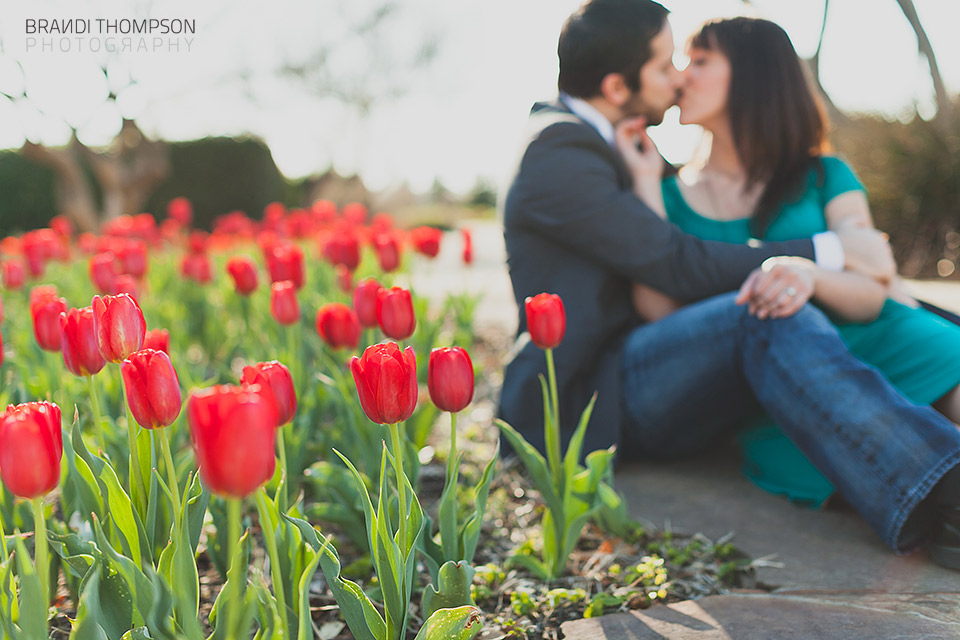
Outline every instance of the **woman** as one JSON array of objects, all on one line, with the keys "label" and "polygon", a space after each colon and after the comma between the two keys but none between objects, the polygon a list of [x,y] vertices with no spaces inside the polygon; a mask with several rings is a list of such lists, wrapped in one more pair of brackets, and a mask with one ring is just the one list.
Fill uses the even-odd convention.
[{"label": "woman", "polygon": [[[828,154],[827,126],[821,105],[810,88],[801,63],[785,31],[768,20],[736,18],[707,23],[691,38],[683,92],[679,102],[681,123],[701,125],[709,148],[676,175],[663,180],[660,194],[653,191],[648,180],[637,180],[636,190],[642,199],[661,206],[666,217],[689,233],[708,239],[735,242],[800,238],[850,225],[873,226],[863,186],[845,162]],[[825,272],[809,261],[798,259],[777,268],[785,274],[767,287],[764,304],[752,305],[759,318],[794,314],[808,299],[829,314],[852,353],[883,371],[890,381],[915,402],[932,405],[955,423],[960,421],[960,328],[921,308],[900,290],[897,279],[884,283],[853,272]],[[767,418],[740,434],[748,476],[762,488],[819,506],[832,492],[832,486]],[[674,309],[673,302],[649,288],[637,286],[634,297],[639,314],[653,321]],[[618,130],[618,143],[628,164],[637,152],[630,147],[639,131],[629,125]]]}]

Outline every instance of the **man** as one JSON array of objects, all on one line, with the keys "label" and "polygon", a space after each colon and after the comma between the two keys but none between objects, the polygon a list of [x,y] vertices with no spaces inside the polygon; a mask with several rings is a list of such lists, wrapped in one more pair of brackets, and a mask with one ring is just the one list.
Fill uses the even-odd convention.
[{"label": "man", "polygon": [[[808,304],[788,318],[766,319],[769,309],[797,290],[791,283],[776,300],[767,297],[771,282],[785,277],[775,255],[815,259],[822,268],[850,268],[880,276],[894,272],[888,246],[878,234],[868,230],[821,234],[811,239],[750,247],[700,241],[664,221],[632,193],[632,177],[614,147],[614,124],[638,116],[655,125],[675,100],[682,80],[672,63],[673,40],[664,8],[651,0],[590,0],[567,20],[558,43],[560,101],[533,106],[528,139],[503,203],[505,237],[510,273],[520,313],[518,351],[506,369],[499,415],[543,451],[542,408],[538,375],[546,371],[542,352],[526,339],[523,299],[541,292],[559,293],[567,312],[567,336],[555,352],[561,424],[566,440],[595,389],[600,393],[588,429],[586,451],[618,443],[625,454],[681,455],[707,446],[740,422],[758,401],[892,549],[909,550],[925,540],[936,522],[931,551],[937,562],[960,569],[960,431],[932,409],[911,404],[877,372],[852,356],[823,314]],[[631,305],[630,287],[638,281],[689,305],[661,321],[643,326]],[[651,144],[639,153],[662,163]]]}]

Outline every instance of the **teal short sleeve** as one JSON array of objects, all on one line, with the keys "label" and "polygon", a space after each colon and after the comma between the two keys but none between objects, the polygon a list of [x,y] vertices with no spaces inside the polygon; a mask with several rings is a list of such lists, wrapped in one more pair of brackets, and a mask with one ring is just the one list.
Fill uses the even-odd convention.
[{"label": "teal short sleeve", "polygon": [[824,178],[821,193],[822,202],[825,203],[837,196],[852,191],[866,191],[863,185],[848,163],[835,156],[823,156],[822,161],[824,172]]}]

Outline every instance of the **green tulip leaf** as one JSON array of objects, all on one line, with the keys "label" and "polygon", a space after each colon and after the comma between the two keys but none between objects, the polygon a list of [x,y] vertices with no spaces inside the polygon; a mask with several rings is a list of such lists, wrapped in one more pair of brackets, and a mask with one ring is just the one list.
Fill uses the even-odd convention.
[{"label": "green tulip leaf", "polygon": [[431,584],[424,589],[422,600],[422,615],[428,618],[438,610],[460,607],[466,605],[475,605],[471,596],[471,586],[475,572],[474,568],[465,562],[452,562],[448,561],[442,565],[439,571],[437,584],[438,588]]},{"label": "green tulip leaf", "polygon": [[463,456],[463,452],[456,454],[456,459],[453,465],[451,475],[449,468],[439,503],[438,512],[438,520],[442,552],[444,561],[455,561],[461,559],[458,536],[457,515],[457,503],[456,492],[460,467]]},{"label": "green tulip leaf", "polygon": [[587,406],[581,414],[577,428],[569,441],[567,450],[564,459],[564,470],[567,482],[575,475],[581,454],[583,442],[588,424],[599,392],[595,392]]},{"label": "green tulip leaf", "polygon": [[554,486],[553,480],[545,459],[536,448],[529,444],[523,436],[507,423],[498,419],[496,423],[530,474],[532,483],[541,493],[548,508],[558,511],[562,511],[561,497]]},{"label": "green tulip leaf", "polygon": [[455,608],[438,610],[428,618],[414,640],[472,640],[482,630],[482,622],[479,609],[472,606],[464,606]]},{"label": "green tulip leaf", "polygon": [[108,635],[99,622],[98,618],[102,609],[100,598],[101,585],[100,578],[101,564],[96,564],[89,572],[84,581],[84,585],[80,592],[76,618],[73,623],[73,627],[70,636],[70,640],[108,640]]},{"label": "green tulip leaf", "polygon": [[342,577],[340,560],[336,551],[332,544],[307,522],[284,515],[283,517],[300,531],[304,539],[314,552],[318,552],[320,557],[320,566],[345,620],[356,640],[387,640],[386,623],[374,604],[366,595],[358,584]]},{"label": "green tulip leaf", "polygon": [[506,567],[510,568],[519,567],[528,571],[536,577],[542,580],[546,580],[552,577],[547,567],[544,563],[533,556],[522,554],[516,554],[509,557],[506,563]]},{"label": "green tulip leaf", "polygon": [[[101,551],[106,570],[101,574],[101,602],[103,606],[105,619],[122,627],[121,633],[135,626],[144,625],[143,612],[148,612],[152,604],[152,586],[146,576],[131,559],[119,554],[109,542],[98,519],[94,517],[94,528],[98,547]],[[111,588],[111,596],[108,602],[104,600],[103,585]],[[104,627],[110,637],[114,637],[108,627]],[[117,615],[110,619],[115,612]]]},{"label": "green tulip leaf", "polygon": [[298,600],[299,616],[298,640],[313,640],[314,636],[310,611],[309,592],[314,573],[315,572],[323,554],[323,551],[312,551],[312,557],[307,564],[299,580],[299,596]]},{"label": "green tulip leaf", "polygon": [[27,551],[22,539],[18,537],[16,541],[16,555],[19,577],[20,596],[18,621],[23,638],[47,638],[47,626],[48,598],[42,591],[40,579]]},{"label": "green tulip leaf", "polygon": [[499,457],[500,445],[498,441],[493,455],[485,467],[476,491],[475,503],[475,510],[462,526],[460,533],[460,545],[463,554],[460,559],[472,565],[482,525],[494,470]]},{"label": "green tulip leaf", "polygon": [[146,627],[139,627],[126,632],[121,638],[121,640],[153,640],[150,635]]},{"label": "green tulip leaf", "polygon": [[82,540],[76,533],[60,534],[48,530],[48,540],[51,548],[64,562],[67,569],[75,578],[82,578],[96,561],[100,554],[99,550],[93,542]]}]

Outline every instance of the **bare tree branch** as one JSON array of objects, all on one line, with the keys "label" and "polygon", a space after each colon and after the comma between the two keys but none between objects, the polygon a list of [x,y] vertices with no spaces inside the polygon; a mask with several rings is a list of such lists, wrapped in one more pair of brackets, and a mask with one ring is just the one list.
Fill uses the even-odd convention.
[{"label": "bare tree branch", "polygon": [[955,118],[954,108],[942,78],[932,45],[920,20],[912,0],[897,0],[898,5],[909,22],[917,38],[919,52],[924,55],[928,63],[936,97],[937,107],[937,120],[943,131],[952,131]]}]

